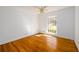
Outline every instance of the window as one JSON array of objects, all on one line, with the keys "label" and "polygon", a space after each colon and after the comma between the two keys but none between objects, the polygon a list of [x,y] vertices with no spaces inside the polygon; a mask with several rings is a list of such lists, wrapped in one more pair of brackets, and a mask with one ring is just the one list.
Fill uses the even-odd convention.
[{"label": "window", "polygon": [[54,16],[50,16],[52,17],[49,17],[48,29],[48,33],[55,34],[57,33],[57,29],[56,22],[56,17]]}]

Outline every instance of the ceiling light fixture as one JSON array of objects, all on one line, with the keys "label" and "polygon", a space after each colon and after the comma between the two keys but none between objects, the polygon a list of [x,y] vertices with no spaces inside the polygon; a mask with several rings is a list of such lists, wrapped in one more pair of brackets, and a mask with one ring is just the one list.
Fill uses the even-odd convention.
[{"label": "ceiling light fixture", "polygon": [[35,8],[39,9],[38,10],[40,14],[45,12],[47,7],[48,6],[39,6]]}]

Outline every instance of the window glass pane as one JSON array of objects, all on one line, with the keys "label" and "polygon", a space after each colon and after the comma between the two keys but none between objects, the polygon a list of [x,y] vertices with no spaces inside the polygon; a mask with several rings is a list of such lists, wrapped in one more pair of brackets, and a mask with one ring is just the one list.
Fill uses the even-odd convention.
[{"label": "window glass pane", "polygon": [[57,29],[56,24],[56,20],[57,19],[53,18],[48,19],[50,20],[48,26],[48,32],[56,34]]}]

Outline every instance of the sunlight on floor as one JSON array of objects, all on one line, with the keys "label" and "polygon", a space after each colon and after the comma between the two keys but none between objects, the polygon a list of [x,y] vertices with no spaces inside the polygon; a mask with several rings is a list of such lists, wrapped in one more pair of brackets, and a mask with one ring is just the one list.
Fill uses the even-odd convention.
[{"label": "sunlight on floor", "polygon": [[38,37],[42,36],[46,38],[47,44],[50,48],[52,48],[56,49],[57,45],[57,38],[54,37],[49,35],[44,34],[40,34],[38,35],[34,35]]}]

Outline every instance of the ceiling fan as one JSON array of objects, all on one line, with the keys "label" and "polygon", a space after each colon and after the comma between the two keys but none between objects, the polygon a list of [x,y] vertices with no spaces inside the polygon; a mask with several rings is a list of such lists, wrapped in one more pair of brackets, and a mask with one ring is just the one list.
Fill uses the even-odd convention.
[{"label": "ceiling fan", "polygon": [[47,8],[47,6],[38,6],[36,7],[38,11],[40,14],[45,12]]}]

